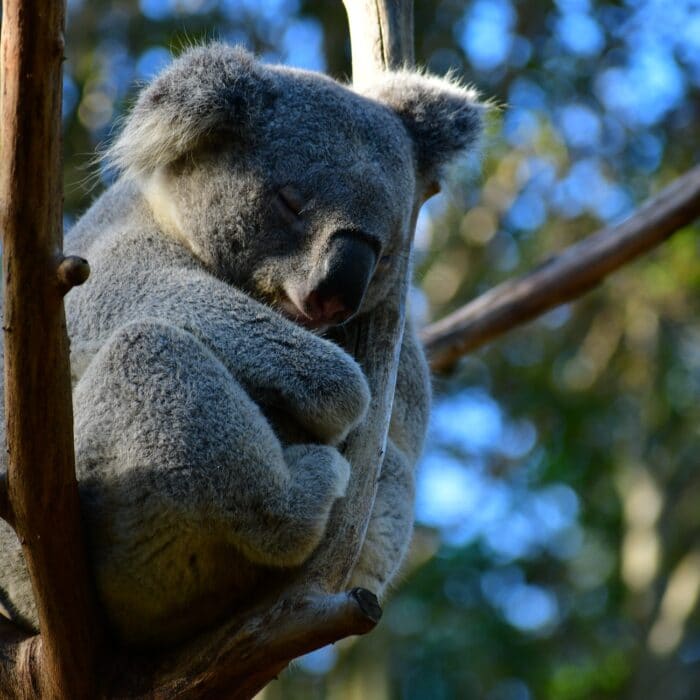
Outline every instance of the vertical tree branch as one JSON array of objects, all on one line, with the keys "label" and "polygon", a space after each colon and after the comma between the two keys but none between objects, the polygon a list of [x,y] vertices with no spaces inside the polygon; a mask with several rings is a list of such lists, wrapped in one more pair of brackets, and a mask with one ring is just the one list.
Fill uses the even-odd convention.
[{"label": "vertical tree branch", "polygon": [[[409,281],[409,255],[400,256],[403,266],[397,284],[395,297],[365,319],[359,320],[352,326],[354,353],[366,373],[372,393],[372,400],[366,421],[348,438],[344,454],[354,468],[345,498],[338,502],[334,508],[324,542],[302,572],[304,584],[314,583],[331,592],[340,591],[346,585],[360,554],[373,507],[385,448],[393,401],[399,357],[405,322],[405,304]],[[413,0],[344,0],[350,27],[353,67],[353,84],[357,87],[370,83],[381,72],[394,67],[409,65],[413,62]],[[412,216],[410,246],[418,208],[417,203]]]},{"label": "vertical tree branch", "polygon": [[62,262],[62,202],[61,113],[63,42],[65,1],[37,2],[4,0],[0,48],[2,59],[2,92],[0,182],[0,228],[3,233],[6,434],[8,450],[8,500],[30,574],[40,622],[39,694],[48,698],[94,698],[97,617],[85,559],[74,465],[71,392],[68,347],[62,298],[72,282],[80,281],[72,263],[59,269]]},{"label": "vertical tree branch", "polygon": [[358,88],[370,83],[381,71],[410,67],[414,62],[414,43],[413,2],[406,0],[343,0],[348,17],[351,40],[352,54],[353,84]]}]

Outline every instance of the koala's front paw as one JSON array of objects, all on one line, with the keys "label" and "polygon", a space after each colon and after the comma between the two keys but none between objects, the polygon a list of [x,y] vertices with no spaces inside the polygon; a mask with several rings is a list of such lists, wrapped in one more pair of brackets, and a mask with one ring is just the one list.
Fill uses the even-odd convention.
[{"label": "koala's front paw", "polygon": [[367,381],[359,365],[348,355],[338,348],[325,372],[320,367],[318,373],[310,382],[306,408],[301,418],[303,425],[323,442],[332,445],[339,444],[365,417],[371,397]]},{"label": "koala's front paw", "polygon": [[333,502],[344,496],[350,476],[350,465],[335,448],[321,445],[296,445],[285,449],[284,454],[289,470],[291,481],[285,526],[277,532],[276,563],[286,566],[297,566],[307,560],[323,538]]},{"label": "koala's front paw", "polygon": [[284,528],[279,530],[275,563],[294,567],[304,562],[318,545],[326,532],[326,528],[332,505],[339,498],[344,497],[350,474],[350,465],[335,448],[321,445],[295,445],[284,450],[285,460],[288,466],[291,481]]},{"label": "koala's front paw", "polygon": [[336,448],[322,445],[293,445],[284,450],[285,458],[289,467],[291,477],[296,489],[302,490],[304,494],[298,494],[302,501],[308,501],[308,507],[314,510],[329,511],[332,504],[335,500],[344,496],[350,476],[350,465]]}]

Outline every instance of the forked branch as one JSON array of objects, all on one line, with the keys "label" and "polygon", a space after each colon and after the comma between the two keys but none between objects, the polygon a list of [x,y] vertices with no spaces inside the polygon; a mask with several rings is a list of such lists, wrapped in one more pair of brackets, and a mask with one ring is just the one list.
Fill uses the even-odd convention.
[{"label": "forked branch", "polygon": [[700,166],[696,166],[642,205],[636,213],[619,225],[601,230],[564,250],[521,278],[507,281],[491,290],[444,318],[426,327],[421,334],[434,371],[448,371],[460,357],[497,337],[561,304],[576,299],[599,284],[611,273],[660,244],[681,228],[693,222],[700,214]]}]

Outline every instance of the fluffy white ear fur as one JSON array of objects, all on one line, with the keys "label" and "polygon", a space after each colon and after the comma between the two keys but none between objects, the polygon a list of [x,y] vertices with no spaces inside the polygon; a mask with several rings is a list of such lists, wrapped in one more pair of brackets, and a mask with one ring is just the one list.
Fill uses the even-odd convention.
[{"label": "fluffy white ear fur", "polygon": [[265,80],[261,67],[250,53],[239,47],[231,47],[224,44],[213,44],[192,48],[162,73],[141,93],[136,103],[124,122],[121,132],[105,152],[104,157],[108,165],[126,176],[143,177],[176,160],[191,150],[203,137],[217,130],[225,130],[233,135],[244,131],[254,118],[254,113],[263,93]]},{"label": "fluffy white ear fur", "polygon": [[482,130],[483,117],[488,105],[478,101],[478,93],[473,89],[449,78],[442,78],[425,73],[403,70],[387,73],[365,89],[364,94],[386,104],[398,114],[414,142],[416,159],[419,172],[429,182],[437,182],[450,162],[476,147]]}]

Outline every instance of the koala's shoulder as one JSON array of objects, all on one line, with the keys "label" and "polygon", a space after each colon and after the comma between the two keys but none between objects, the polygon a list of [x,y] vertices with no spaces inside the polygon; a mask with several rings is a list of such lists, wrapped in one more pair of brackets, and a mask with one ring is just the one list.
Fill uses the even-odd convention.
[{"label": "koala's shoulder", "polygon": [[148,211],[143,207],[138,187],[135,183],[128,181],[120,181],[100,195],[75,225],[68,232],[65,239],[65,250],[67,254],[85,256],[91,261],[110,240],[123,235],[126,230],[143,231],[148,228]]}]

